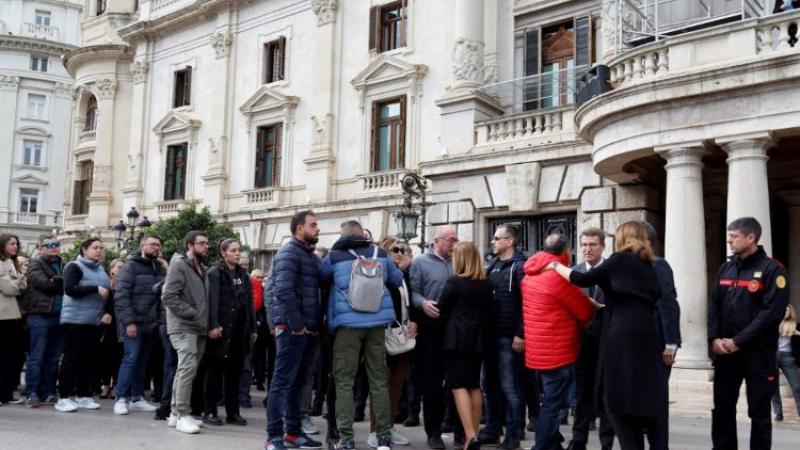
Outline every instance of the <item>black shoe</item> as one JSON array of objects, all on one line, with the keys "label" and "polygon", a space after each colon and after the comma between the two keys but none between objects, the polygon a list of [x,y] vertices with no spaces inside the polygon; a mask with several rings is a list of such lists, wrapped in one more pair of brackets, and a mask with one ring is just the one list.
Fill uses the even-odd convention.
[{"label": "black shoe", "polygon": [[[355,450],[354,440],[343,440],[338,442],[334,448],[338,450]],[[330,446],[329,449],[331,448]]]},{"label": "black shoe", "polygon": [[203,423],[210,425],[216,426],[220,426],[223,425],[223,421],[219,418],[217,414],[203,414],[202,419]]},{"label": "black shoe", "polygon": [[259,383],[255,385],[257,390],[258,391],[262,392],[266,390],[264,385],[263,383]]},{"label": "black shoe", "polygon": [[784,420],[784,416],[781,414],[777,415],[776,415],[774,419],[775,421],[782,422]]},{"label": "black shoe", "polygon": [[428,437],[427,441],[427,445],[429,449],[434,450],[442,450],[447,449],[440,435],[436,435]]},{"label": "black shoe", "polygon": [[518,450],[520,447],[520,440],[507,437],[504,441],[500,444],[499,449],[506,450]]},{"label": "black shoe", "polygon": [[420,426],[420,422],[418,414],[417,416],[409,416],[402,424],[406,427],[415,427]]},{"label": "black shoe", "polygon": [[354,415],[353,419],[355,423],[361,422],[365,421],[365,414],[362,410],[361,412],[356,412]]},{"label": "black shoe", "polygon": [[567,450],[587,450],[586,443],[571,441],[568,447],[567,446]]},{"label": "black shoe", "polygon": [[481,442],[477,437],[473,437],[470,441],[466,448],[466,450],[479,450],[481,447]]},{"label": "black shoe", "polygon": [[226,423],[231,424],[242,426],[246,426],[247,425],[247,421],[241,415],[237,414],[235,415],[227,416],[226,419]]},{"label": "black shoe", "polygon": [[169,408],[165,409],[160,408],[155,412],[154,419],[155,420],[168,420],[170,413],[170,412]]},{"label": "black shoe", "polygon": [[378,440],[378,448],[380,449],[387,448],[391,450],[391,444],[392,446],[391,437],[389,436],[385,436],[383,437],[379,437]]},{"label": "black shoe", "polygon": [[478,436],[479,441],[481,446],[496,447],[500,444],[500,440],[499,436],[487,434],[484,430],[481,430]]}]

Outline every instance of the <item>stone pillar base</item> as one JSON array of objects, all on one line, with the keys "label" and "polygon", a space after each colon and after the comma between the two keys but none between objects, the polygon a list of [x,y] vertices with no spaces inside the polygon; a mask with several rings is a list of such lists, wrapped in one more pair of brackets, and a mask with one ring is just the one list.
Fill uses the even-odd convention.
[{"label": "stone pillar base", "polygon": [[333,183],[335,180],[335,165],[336,159],[332,152],[328,147],[320,149],[312,149],[311,153],[304,160],[306,167],[306,190],[312,202],[320,201],[325,202],[333,199]]},{"label": "stone pillar base", "polygon": [[672,369],[669,383],[671,389],[681,392],[681,395],[691,395],[691,393],[713,394],[713,370],[708,362],[707,368],[694,368],[680,367],[676,364]]},{"label": "stone pillar base", "polygon": [[472,91],[452,90],[435,103],[441,108],[442,126],[443,133],[441,142],[448,154],[464,154],[473,148],[475,144],[474,131],[474,125],[476,121],[494,117],[503,113],[503,108],[496,99],[487,95]]}]

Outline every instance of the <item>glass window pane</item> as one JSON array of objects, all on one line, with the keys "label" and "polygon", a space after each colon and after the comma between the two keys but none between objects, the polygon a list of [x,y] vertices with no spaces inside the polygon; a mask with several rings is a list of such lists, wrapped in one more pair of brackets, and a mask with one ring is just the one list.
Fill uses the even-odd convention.
[{"label": "glass window pane", "polygon": [[390,103],[381,105],[380,116],[382,118],[396,117],[400,115],[400,102]]},{"label": "glass window pane", "polygon": [[388,126],[382,126],[379,130],[379,145],[377,159],[377,165],[376,170],[380,171],[389,170],[389,165],[391,146],[391,128]]}]

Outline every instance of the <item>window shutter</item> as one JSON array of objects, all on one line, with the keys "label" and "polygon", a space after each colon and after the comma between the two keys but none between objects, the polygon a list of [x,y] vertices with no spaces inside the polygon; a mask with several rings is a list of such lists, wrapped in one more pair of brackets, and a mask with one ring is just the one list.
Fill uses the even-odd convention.
[{"label": "window shutter", "polygon": [[275,131],[273,164],[272,171],[272,186],[279,186],[281,178],[282,156],[282,137],[284,125],[282,122],[278,124],[274,125]]},{"label": "window shutter", "polygon": [[173,200],[174,196],[172,188],[173,183],[172,183],[174,171],[174,147],[170,146],[167,150],[167,160],[165,170],[164,198],[165,201]]},{"label": "window shutter", "polygon": [[592,41],[591,18],[587,16],[575,19],[575,62],[576,66],[589,66],[592,61]]},{"label": "window shutter", "polygon": [[191,105],[192,76],[192,66],[187,66],[185,70],[185,76],[184,89],[183,96],[184,94],[183,102],[182,106]]},{"label": "window shutter", "polygon": [[265,187],[264,167],[265,157],[265,153],[264,149],[265,145],[264,139],[265,135],[265,128],[260,126],[257,130],[256,157],[255,164],[255,177],[254,188],[261,188]]},{"label": "window shutter", "polygon": [[278,40],[279,52],[279,67],[278,72],[275,76],[275,80],[281,80],[285,79],[285,65],[286,57],[285,59],[286,49],[286,38],[282,36]]},{"label": "window shutter", "polygon": [[370,171],[373,172],[377,171],[379,146],[378,139],[378,131],[380,126],[379,105],[377,102],[372,102],[372,123],[371,134],[370,157]]},{"label": "window shutter", "polygon": [[406,150],[405,152],[406,134],[406,110],[407,112],[406,103],[406,97],[404,96],[400,98],[400,117],[399,134],[400,132],[399,141],[399,147],[397,153],[398,160],[395,163],[394,168],[398,169],[405,168],[405,159]]},{"label": "window shutter", "polygon": [[[526,29],[525,38],[525,77],[531,77],[535,75],[539,75],[541,58],[540,49],[540,28]],[[523,110],[526,111],[534,110],[539,108],[539,100],[540,80],[537,78],[529,78],[524,83],[524,99]]]},{"label": "window shutter", "polygon": [[380,6],[375,6],[370,9],[369,37],[369,50],[377,50],[380,40]]}]

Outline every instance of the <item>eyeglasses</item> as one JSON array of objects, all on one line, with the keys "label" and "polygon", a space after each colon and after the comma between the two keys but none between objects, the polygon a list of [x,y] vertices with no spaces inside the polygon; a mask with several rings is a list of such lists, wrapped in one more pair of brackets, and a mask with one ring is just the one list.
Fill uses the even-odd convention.
[{"label": "eyeglasses", "polygon": [[43,244],[43,247],[50,249],[60,248],[61,244],[60,242],[51,242],[49,243]]},{"label": "eyeglasses", "polygon": [[507,237],[503,237],[493,236],[492,241],[497,241],[510,239]]}]

